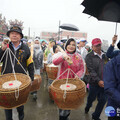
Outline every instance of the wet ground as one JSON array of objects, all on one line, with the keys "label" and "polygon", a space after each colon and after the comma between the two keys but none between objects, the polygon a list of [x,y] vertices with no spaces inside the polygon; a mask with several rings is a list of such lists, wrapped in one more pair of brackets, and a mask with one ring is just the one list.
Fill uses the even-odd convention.
[{"label": "wet ground", "polygon": [[[49,97],[47,86],[48,84],[46,79],[43,79],[42,82],[40,90],[38,92],[38,98],[36,102],[32,99],[32,95],[29,95],[29,98],[26,104],[25,105],[25,119],[23,120],[59,120],[58,117],[58,108],[54,103]],[[78,109],[76,110],[72,110],[69,118],[71,119],[69,120],[91,120],[91,115],[95,108],[95,106],[97,102],[96,100],[93,104],[93,106],[90,110],[88,114],[86,114],[85,115],[84,110],[86,103],[87,95],[86,95],[84,104]],[[4,110],[0,108],[0,120],[5,120]],[[100,120],[107,120],[107,116],[105,114],[104,109],[103,111],[100,118],[102,119]],[[18,120],[17,115],[17,113],[15,109],[13,110],[14,112],[13,114],[14,120]],[[42,78],[44,78],[47,76],[44,74],[43,73]]]}]

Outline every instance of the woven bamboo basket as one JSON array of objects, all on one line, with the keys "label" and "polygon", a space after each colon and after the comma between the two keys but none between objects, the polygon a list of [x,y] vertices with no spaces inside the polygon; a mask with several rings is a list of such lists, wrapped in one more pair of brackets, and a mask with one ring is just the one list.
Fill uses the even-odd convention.
[{"label": "woven bamboo basket", "polygon": [[[3,89],[2,87],[3,83],[10,81],[11,81],[15,80],[14,75],[13,73],[8,73],[10,74],[5,74],[0,76],[0,107],[6,109],[10,109],[18,107],[26,103],[26,101],[27,101],[31,86],[31,80],[29,76],[21,73],[15,73],[17,80],[19,80],[22,84],[19,88],[19,92],[17,88],[16,90],[14,89]],[[16,98],[15,94],[19,94],[18,98]]]},{"label": "woven bamboo basket", "polygon": [[32,85],[30,90],[31,92],[39,90],[42,80],[40,75],[34,75],[34,81],[32,81]]},{"label": "woven bamboo basket", "polygon": [[49,79],[55,80],[57,78],[58,68],[57,66],[51,67],[53,66],[47,65],[46,67],[46,71]]},{"label": "woven bamboo basket", "polygon": [[85,83],[81,80],[75,79],[69,79],[68,82],[69,83],[76,85],[76,89],[74,90],[70,90],[66,91],[66,98],[63,97],[65,92],[65,91],[60,89],[60,87],[61,85],[66,83],[66,79],[58,79],[60,80],[55,80],[51,85],[50,90],[52,97],[52,98],[57,105],[60,109],[69,110],[76,109],[80,107],[80,104],[81,106],[84,102],[84,98],[86,94],[86,87]]},{"label": "woven bamboo basket", "polygon": [[50,99],[54,100],[53,99],[51,89],[51,84],[49,87],[49,95]]},{"label": "woven bamboo basket", "polygon": [[43,61],[44,65],[44,69],[42,70],[46,71],[47,61]]}]

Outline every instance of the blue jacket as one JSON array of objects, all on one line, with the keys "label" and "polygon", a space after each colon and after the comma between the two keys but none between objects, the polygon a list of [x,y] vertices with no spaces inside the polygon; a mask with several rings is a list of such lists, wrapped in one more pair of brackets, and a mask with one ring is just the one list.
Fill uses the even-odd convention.
[{"label": "blue jacket", "polygon": [[120,55],[120,50],[115,50],[114,52],[114,46],[110,45],[110,46],[107,51],[106,55],[108,58],[112,58],[118,55],[119,53]]},{"label": "blue jacket", "polygon": [[104,87],[105,91],[108,96],[108,105],[106,106],[111,106],[115,108],[116,110],[119,106],[120,109],[120,53],[119,55],[110,60],[106,65],[104,69],[103,79],[104,81]]}]

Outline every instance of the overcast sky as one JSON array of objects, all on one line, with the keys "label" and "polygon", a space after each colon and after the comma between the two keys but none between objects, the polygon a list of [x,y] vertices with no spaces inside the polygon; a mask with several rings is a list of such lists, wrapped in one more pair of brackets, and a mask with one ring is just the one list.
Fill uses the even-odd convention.
[{"label": "overcast sky", "polygon": [[[61,22],[61,24],[66,23],[70,23],[76,25],[80,30],[80,32],[87,32],[88,34],[88,41],[90,41],[94,38],[98,37],[102,39],[109,40],[109,43],[111,43],[111,39],[115,32],[115,23],[109,22],[98,21],[96,18],[92,17],[89,18],[89,15],[83,14],[82,12],[84,8],[84,7],[79,4],[81,4],[83,0],[0,0],[0,13],[2,13],[2,15],[6,17],[7,21],[11,19],[13,20],[17,19],[23,21],[24,23],[24,28],[23,33],[26,35],[28,35],[28,29],[30,26],[31,30],[31,36],[33,36],[35,32],[36,37],[37,36],[39,36],[41,31],[47,31],[56,32],[58,31],[59,19]],[[120,32],[120,26],[118,23],[118,35]]]}]

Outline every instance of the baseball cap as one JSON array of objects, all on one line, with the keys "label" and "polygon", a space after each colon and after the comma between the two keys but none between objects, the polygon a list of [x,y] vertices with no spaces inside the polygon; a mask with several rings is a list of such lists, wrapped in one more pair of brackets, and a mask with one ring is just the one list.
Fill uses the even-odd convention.
[{"label": "baseball cap", "polygon": [[79,42],[86,42],[88,41],[84,38],[80,38]]},{"label": "baseball cap", "polygon": [[29,43],[33,42],[33,40],[31,39],[29,39],[28,42]]},{"label": "baseball cap", "polygon": [[96,38],[92,40],[92,45],[96,45],[95,46],[99,44],[102,44],[101,40],[98,38]]}]

